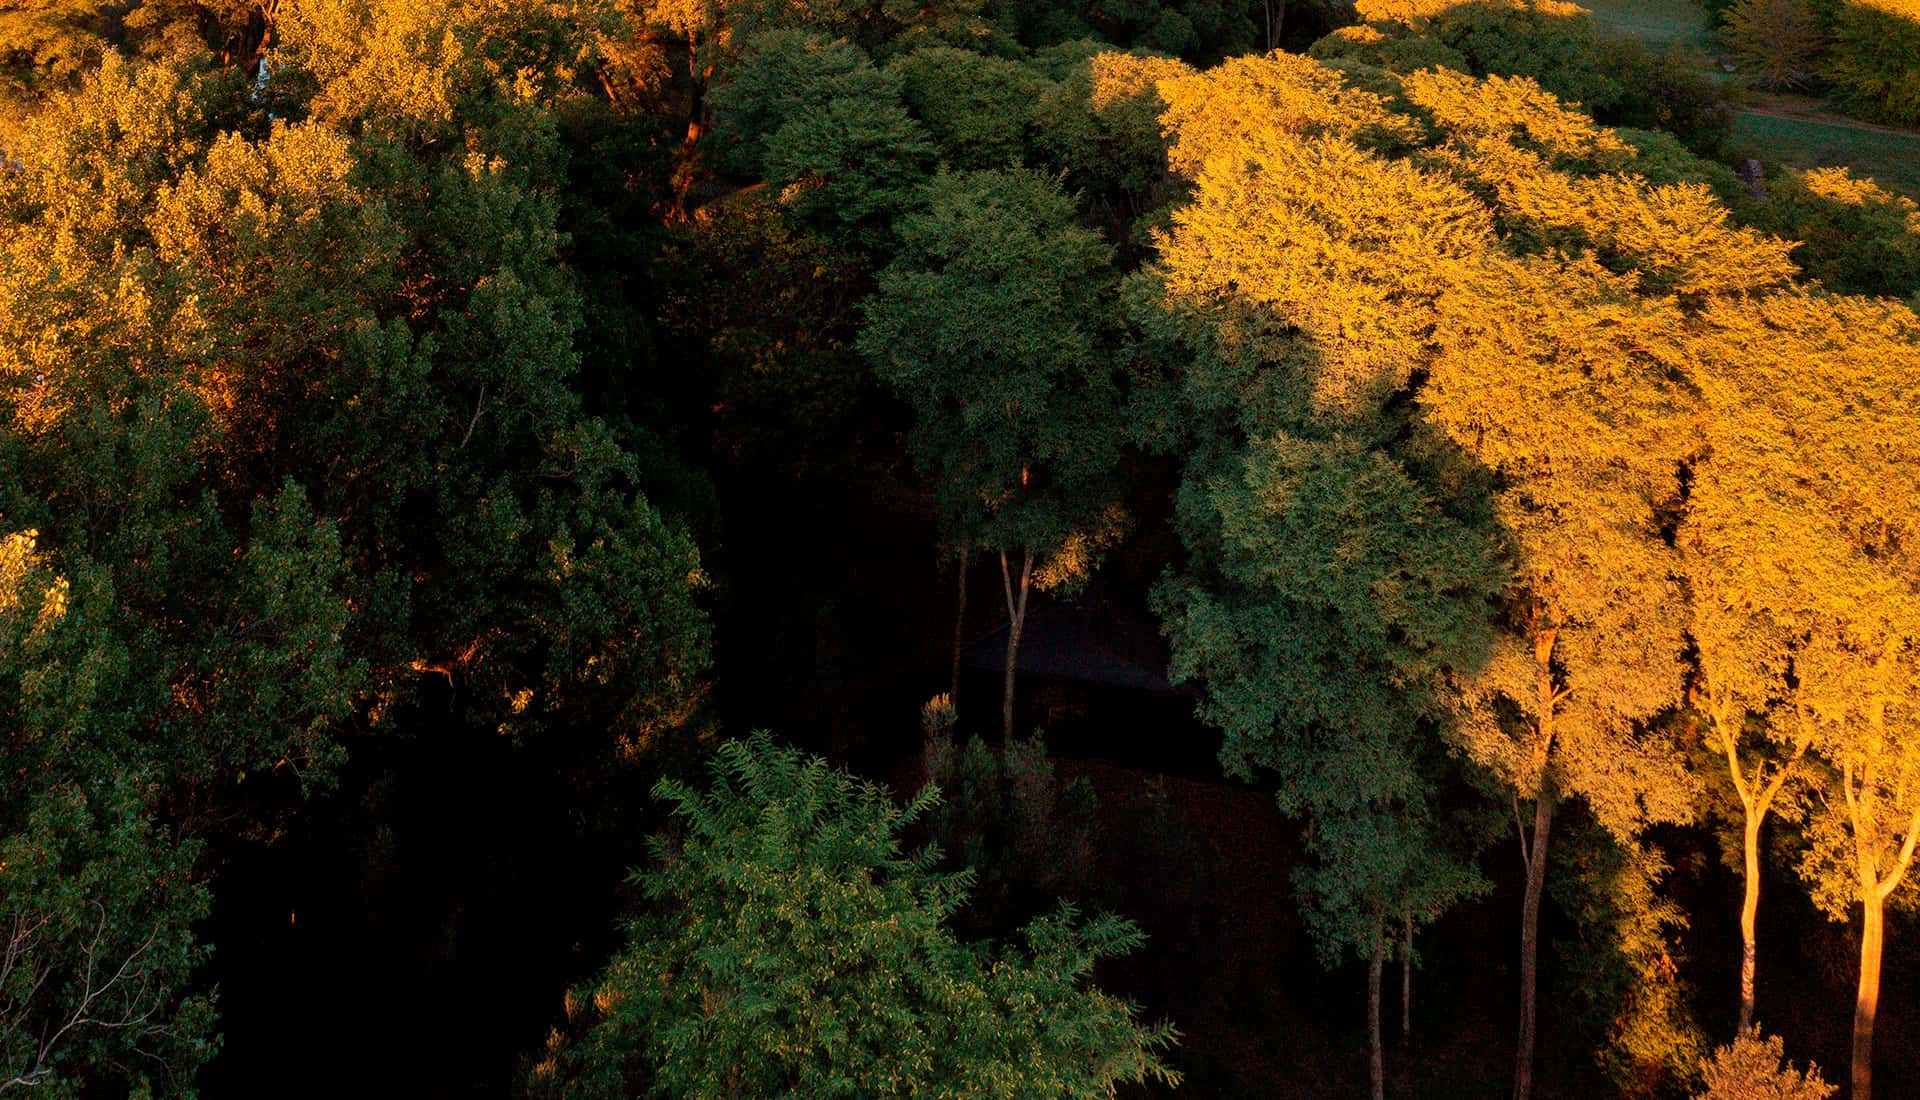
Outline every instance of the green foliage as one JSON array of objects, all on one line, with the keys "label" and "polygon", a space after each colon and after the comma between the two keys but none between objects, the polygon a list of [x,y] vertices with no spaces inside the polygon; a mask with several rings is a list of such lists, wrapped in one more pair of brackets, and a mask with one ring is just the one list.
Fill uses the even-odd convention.
[{"label": "green foliage", "polygon": [[1805,87],[1818,76],[1819,62],[1826,46],[1824,33],[1807,0],[1738,0],[1725,13],[1725,35],[1744,71],[1762,87],[1777,90]]},{"label": "green foliage", "polygon": [[1030,67],[1014,61],[946,47],[930,47],[894,57],[887,70],[899,80],[908,108],[926,126],[943,161],[955,168],[1000,168],[1021,163],[1029,146],[1028,128],[1035,103],[1051,85]]},{"label": "green foliage", "polygon": [[1807,274],[1837,292],[1904,298],[1920,292],[1920,205],[1840,168],[1800,171],[1789,169],[1768,182],[1765,199],[1744,214],[1757,227],[1797,242],[1792,257]]},{"label": "green foliage", "polygon": [[1281,809],[1306,820],[1311,861],[1296,872],[1317,942],[1329,963],[1349,949],[1367,956],[1383,916],[1411,907],[1423,922],[1485,886],[1470,865],[1471,844],[1452,832],[1431,796],[1437,764],[1428,723],[1445,718],[1434,679],[1443,667],[1472,665],[1484,640],[1484,599],[1503,574],[1483,538],[1439,512],[1397,463],[1346,438],[1317,442],[1280,435],[1251,445],[1244,458],[1200,484],[1194,470],[1182,495],[1182,531],[1212,569],[1163,584],[1155,599],[1173,644],[1173,675],[1206,681],[1202,716],[1226,734],[1221,757],[1230,774],[1250,779],[1256,769],[1277,778]]},{"label": "green foliage", "polygon": [[1095,856],[1095,820],[1099,802],[1087,779],[1062,784],[1040,736],[1013,740],[996,753],[978,736],[968,738],[963,748],[955,744],[951,706],[943,712],[930,705],[925,722],[927,779],[942,792],[941,802],[929,815],[933,838],[975,875],[976,891],[968,914],[985,927],[996,927],[1012,903],[1037,895],[1079,896],[1087,890]]},{"label": "green foliage", "polygon": [[1111,1097],[1119,1081],[1175,1080],[1158,1055],[1176,1038],[1170,1027],[1141,1025],[1131,1006],[1083,985],[1097,960],[1134,950],[1142,937],[1128,922],[1107,916],[1083,921],[1067,907],[1026,927],[1023,947],[993,948],[959,942],[945,925],[968,896],[972,876],[935,872],[935,851],[904,852],[899,834],[939,803],[931,787],[902,809],[882,790],[761,736],[721,747],[706,791],[663,780],[654,793],[673,807],[678,835],[655,840],[656,869],[634,876],[657,911],[632,923],[627,947],[596,982],[569,997],[577,1039],[556,1038],[529,1078],[532,1095],[573,1098],[756,1096]]},{"label": "green foliage", "polygon": [[1165,139],[1159,120],[1165,106],[1156,89],[1158,81],[1189,71],[1185,65],[1171,59],[1094,49],[1089,43],[1084,57],[1066,64],[1057,79],[1048,86],[1033,107],[1036,145],[1050,161],[1066,170],[1069,184],[1097,195],[1123,195],[1136,201],[1147,201],[1168,183]]},{"label": "green foliage", "polygon": [[917,463],[933,484],[945,528],[983,548],[1028,548],[1045,561],[1037,575],[1043,589],[1072,585],[1085,576],[1116,523],[1107,484],[1121,443],[1116,382],[1100,348],[1110,326],[1110,251],[1097,235],[1075,223],[1073,204],[1053,179],[1034,171],[939,172],[915,197],[915,210],[896,224],[900,246],[894,262],[881,272],[858,344],[884,382],[904,395],[918,414],[912,441]]},{"label": "green foliage", "polygon": [[[0,1081],[69,1099],[98,1087],[146,1088],[164,1096],[191,1096],[195,1069],[213,1054],[211,996],[186,994],[194,969],[206,956],[191,926],[206,916],[210,896],[191,875],[199,844],[177,840],[148,816],[157,793],[141,758],[174,755],[166,744],[127,744],[138,724],[154,722],[154,701],[130,675],[128,646],[113,636],[117,625],[101,570],[89,569],[76,587],[50,569],[30,533],[0,538],[0,720],[9,728],[4,782],[0,782],[0,920],[8,931],[4,963],[0,968]],[[188,745],[176,754],[190,757],[198,746]]]},{"label": "green foliage", "polygon": [[923,126],[897,102],[841,97],[799,114],[768,139],[766,161],[767,180],[796,213],[851,227],[866,223],[879,223],[903,209],[925,177],[935,152]]},{"label": "green foliage", "polygon": [[1777,1036],[1762,1037],[1757,1031],[1750,1031],[1737,1037],[1731,1044],[1717,1048],[1702,1068],[1705,1087],[1693,1100],[1829,1100],[1838,1089],[1824,1081],[1817,1065],[1809,1064],[1805,1071],[1796,1070],[1786,1061],[1783,1041]]},{"label": "green foliage", "polygon": [[752,192],[703,207],[701,218],[677,228],[662,250],[654,284],[667,289],[660,316],[666,330],[705,352],[725,453],[737,460],[764,460],[798,476],[835,470],[853,452],[851,447],[822,446],[824,440],[846,440],[858,429],[861,404],[879,388],[851,345],[859,296],[869,275],[862,257],[807,226],[762,192]]},{"label": "green foliage", "polygon": [[[191,875],[197,849],[150,822],[163,804],[226,817],[235,786],[256,772],[289,775],[299,789],[331,783],[345,722],[381,723],[427,673],[456,686],[453,720],[517,733],[558,728],[606,729],[607,748],[643,749],[686,720],[703,695],[710,639],[692,539],[646,502],[631,442],[583,411],[574,383],[582,308],[563,258],[556,192],[566,179],[552,100],[571,91],[588,31],[489,6],[302,2],[281,7],[273,76],[256,104],[230,76],[106,56],[98,68],[11,132],[0,200],[0,718],[12,729],[0,817],[49,862],[5,890],[25,923],[44,913],[45,994],[25,1008],[24,1034],[82,1044],[58,1058],[60,1089],[100,1091],[148,1074],[156,1091],[184,1092],[211,1049],[212,1000],[185,992],[204,953],[191,929],[207,902]],[[94,1004],[95,1022],[61,1030],[85,949],[126,972],[139,998]],[[8,1049],[11,1072],[31,1072],[44,1053]]]},{"label": "green foliage", "polygon": [[209,912],[209,893],[191,874],[199,845],[176,840],[144,814],[151,794],[135,776],[124,775],[87,786],[62,782],[8,801],[0,850],[0,918],[7,930],[5,961],[0,970],[0,1084],[66,1100],[114,1087],[132,1095],[191,1098],[197,1068],[213,1055],[213,997],[204,993],[186,994],[194,969],[207,955],[191,928]]},{"label": "green foliage", "polygon": [[817,32],[784,28],[751,37],[742,44],[739,57],[708,95],[707,104],[712,116],[715,160],[724,170],[752,179],[765,172],[768,143],[791,121],[835,99],[898,103],[900,84],[893,72],[875,68],[864,52],[848,41],[830,39]]},{"label": "green foliage", "polygon": [[1556,898],[1579,926],[1580,935],[1563,943],[1562,951],[1577,1021],[1598,1041],[1595,1060],[1623,1097],[1670,1095],[1673,1084],[1692,1084],[1706,1050],[1706,1039],[1691,1011],[1691,988],[1680,976],[1677,941],[1689,922],[1681,908],[1657,889],[1670,870],[1660,852],[1643,842],[1621,842],[1598,831],[1575,830],[1558,847],[1564,873],[1554,876]]},{"label": "green foliage", "polygon": [[1611,124],[1674,132],[1692,149],[1713,155],[1724,140],[1733,119],[1724,88],[1702,74],[1694,58],[1672,51],[1652,52],[1635,40],[1602,36],[1583,8],[1556,0],[1474,0],[1464,3],[1378,1],[1361,5],[1362,26],[1341,29],[1313,46],[1313,57],[1361,63],[1404,75],[1439,66],[1478,76],[1518,76],[1535,81],[1547,91]]},{"label": "green foliage", "polygon": [[1868,119],[1898,126],[1920,126],[1920,19],[1909,5],[1897,0],[1850,0],[1840,5],[1833,30],[1832,49],[1824,72],[1839,99],[1851,110]]}]

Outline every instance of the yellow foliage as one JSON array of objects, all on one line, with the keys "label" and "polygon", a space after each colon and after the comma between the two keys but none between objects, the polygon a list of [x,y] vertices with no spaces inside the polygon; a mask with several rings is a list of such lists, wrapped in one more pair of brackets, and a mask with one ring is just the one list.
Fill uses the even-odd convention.
[{"label": "yellow foliage", "polygon": [[442,0],[289,0],[276,15],[277,52],[318,79],[321,88],[308,105],[315,118],[330,122],[377,116],[423,123],[446,123],[452,119],[456,97],[456,82],[467,62],[466,49],[456,34],[452,6]]},{"label": "yellow foliage", "polygon": [[1347,137],[1363,135],[1377,141],[1413,141],[1419,130],[1411,120],[1390,110],[1384,97],[1348,87],[1341,74],[1305,57],[1279,52],[1266,55],[1234,58],[1205,73],[1164,78],[1157,86],[1168,107],[1161,122],[1173,139],[1168,161],[1176,173],[1194,179],[1208,159],[1245,156],[1248,150],[1287,135],[1303,136],[1326,133]]},{"label": "yellow foliage", "polygon": [[[1462,5],[1463,0],[1357,0],[1355,7],[1358,15],[1365,23],[1394,22],[1412,25],[1424,19],[1430,19]],[[1549,16],[1567,18],[1589,15],[1587,9],[1563,0],[1499,0],[1506,5],[1520,9],[1536,11]]]},{"label": "yellow foliage", "polygon": [[1091,100],[1096,110],[1104,110],[1117,103],[1132,100],[1141,95],[1156,93],[1160,82],[1192,74],[1193,70],[1183,62],[1170,58],[1146,57],[1110,49],[1095,55],[1091,60],[1092,91]]},{"label": "yellow foliage", "polygon": [[32,616],[32,624],[24,634],[27,639],[42,637],[65,616],[70,598],[67,578],[50,573],[37,549],[38,530],[28,529],[0,537],[0,643],[13,638],[23,612]]},{"label": "yellow foliage", "polygon": [[1442,132],[1460,138],[1477,138],[1533,146],[1559,160],[1578,162],[1606,171],[1623,171],[1634,156],[1634,149],[1610,130],[1599,127],[1588,115],[1567,106],[1530,78],[1493,76],[1478,79],[1449,69],[1436,68],[1408,74],[1400,79],[1406,100],[1432,116]]},{"label": "yellow foliage", "polygon": [[1871,179],[1852,176],[1848,167],[1811,168],[1803,174],[1802,181],[1809,192],[1820,197],[1854,206],[1893,204],[1912,212],[1920,209],[1920,205],[1902,195],[1884,189]]}]

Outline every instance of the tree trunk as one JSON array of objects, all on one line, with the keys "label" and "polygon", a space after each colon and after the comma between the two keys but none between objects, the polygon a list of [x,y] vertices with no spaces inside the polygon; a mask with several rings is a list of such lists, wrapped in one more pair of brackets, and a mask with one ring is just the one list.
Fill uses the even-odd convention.
[{"label": "tree trunk", "polygon": [[1740,986],[1739,1033],[1743,1034],[1752,1027],[1755,1013],[1757,949],[1757,913],[1761,886],[1759,856],[1761,816],[1754,808],[1747,808],[1744,830],[1744,894],[1741,915],[1741,927],[1743,939]]},{"label": "tree trunk", "polygon": [[1381,1018],[1381,987],[1386,937],[1383,922],[1377,919],[1368,976],[1368,1032],[1371,1094],[1372,1100],[1385,1100]]},{"label": "tree trunk", "polygon": [[1000,562],[1010,622],[1004,672],[1003,699],[1003,738],[1011,740],[1013,733],[1013,713],[1017,656],[1027,610],[1031,576],[1032,554],[1031,549],[1025,549],[1017,590],[1011,578],[1005,551],[1000,551]]},{"label": "tree trunk", "polygon": [[689,74],[691,82],[689,93],[689,115],[672,179],[673,195],[673,213],[676,219],[684,219],[688,212],[688,200],[698,174],[699,146],[705,131],[704,96],[714,71],[712,66],[698,67],[693,59],[698,56],[698,40],[689,38]]},{"label": "tree trunk", "polygon": [[958,592],[949,698],[951,704],[957,711],[961,669],[961,663],[967,595],[968,568],[970,561],[970,552],[967,542],[963,540],[958,549]]},{"label": "tree trunk", "polygon": [[1411,961],[1413,950],[1413,921],[1410,907],[1404,913],[1404,950],[1402,962],[1402,1006],[1401,1019],[1403,1044],[1410,1044],[1411,1032]]},{"label": "tree trunk", "polygon": [[1877,889],[1869,887],[1863,899],[1864,916],[1859,979],[1852,1042],[1852,1100],[1871,1100],[1872,1050],[1884,937],[1884,902]]},{"label": "tree trunk", "polygon": [[1544,788],[1536,795],[1533,834],[1526,853],[1527,875],[1522,918],[1520,972],[1521,977],[1520,1014],[1515,1073],[1514,1100],[1530,1100],[1536,1025],[1538,936],[1539,914],[1544,888],[1552,808],[1550,796]]}]

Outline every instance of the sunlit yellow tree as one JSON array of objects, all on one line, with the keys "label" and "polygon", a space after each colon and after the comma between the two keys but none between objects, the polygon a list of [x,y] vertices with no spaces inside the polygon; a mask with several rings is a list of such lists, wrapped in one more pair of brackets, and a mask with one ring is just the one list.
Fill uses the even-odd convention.
[{"label": "sunlit yellow tree", "polygon": [[1705,303],[1782,286],[1793,276],[1787,243],[1729,225],[1726,211],[1703,184],[1653,184],[1633,172],[1639,149],[1526,81],[1427,70],[1396,79],[1374,71],[1354,80],[1304,59],[1273,56],[1161,81],[1174,168],[1197,182],[1137,291],[1218,334],[1182,368],[1200,425],[1191,463],[1206,468],[1208,439],[1260,438],[1278,424],[1390,441],[1457,511],[1495,528],[1506,578],[1487,610],[1499,627],[1484,658],[1445,666],[1458,703],[1444,729],[1511,807],[1528,874],[1521,935],[1521,1022],[1515,1096],[1531,1091],[1539,921],[1555,806],[1576,797],[1622,841],[1649,823],[1690,816],[1690,777],[1652,720],[1680,703],[1686,622],[1677,558],[1666,538],[1696,412],[1698,362],[1686,338],[1687,317]]},{"label": "sunlit yellow tree", "polygon": [[1910,544],[1919,525],[1912,475],[1920,456],[1920,322],[1907,308],[1882,300],[1784,294],[1745,309],[1708,314],[1715,323],[1714,357],[1726,373],[1715,412],[1729,420],[1716,442],[1705,502],[1731,552],[1751,556],[1757,565],[1742,585],[1785,631],[1754,636],[1748,661],[1784,663],[1777,708],[1796,745],[1811,743],[1830,773],[1809,830],[1814,845],[1802,869],[1818,903],[1838,920],[1857,904],[1862,920],[1861,957],[1853,1036],[1851,1096],[1869,1098],[1887,901],[1907,880],[1920,830],[1920,566]]}]

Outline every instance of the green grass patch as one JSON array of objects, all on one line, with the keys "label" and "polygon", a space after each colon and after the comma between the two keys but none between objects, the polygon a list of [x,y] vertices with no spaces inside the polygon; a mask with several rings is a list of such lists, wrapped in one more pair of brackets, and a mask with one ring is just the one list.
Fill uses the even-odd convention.
[{"label": "green grass patch", "polygon": [[1711,40],[1713,29],[1711,19],[1703,7],[1694,0],[1575,0],[1591,12],[1596,25],[1606,33],[1637,38],[1654,48],[1675,47],[1706,48]]},{"label": "green grass patch", "polygon": [[1846,166],[1859,176],[1869,176],[1884,186],[1920,200],[1920,134],[1907,135],[1867,130],[1814,121],[1742,113],[1736,118],[1729,145],[1739,156],[1751,156],[1768,163],[1783,163],[1801,168]]}]

